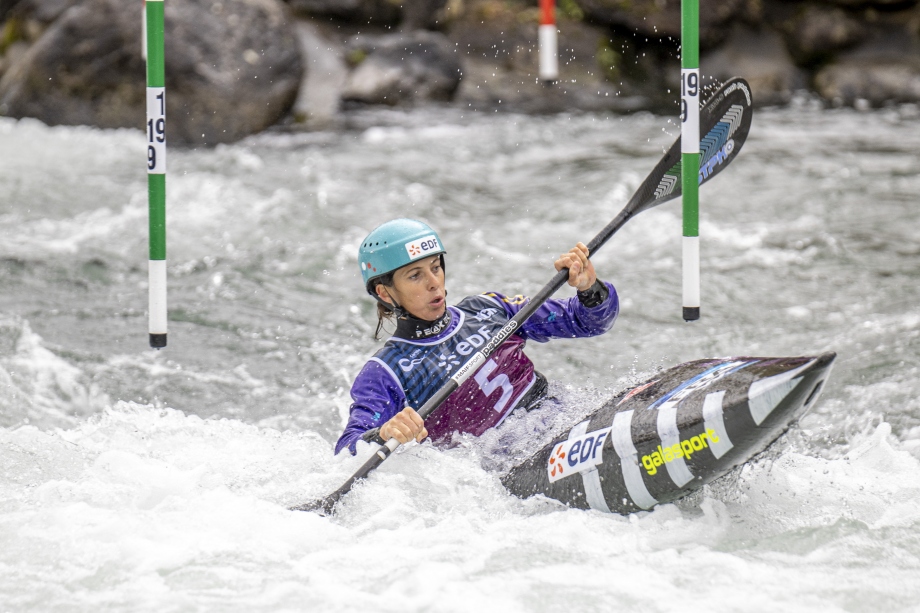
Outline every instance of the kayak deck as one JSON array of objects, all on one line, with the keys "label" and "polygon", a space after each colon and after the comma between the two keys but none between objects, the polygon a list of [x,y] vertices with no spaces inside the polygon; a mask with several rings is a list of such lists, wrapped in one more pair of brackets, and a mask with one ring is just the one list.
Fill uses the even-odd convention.
[{"label": "kayak deck", "polygon": [[658,504],[674,501],[721,476],[766,449],[816,402],[836,357],[833,352],[818,356],[779,358],[737,357],[699,360],[674,366],[640,385],[620,393],[580,423],[507,473],[501,481],[513,494],[523,497],[541,494],[577,508],[626,513],[649,509]]}]

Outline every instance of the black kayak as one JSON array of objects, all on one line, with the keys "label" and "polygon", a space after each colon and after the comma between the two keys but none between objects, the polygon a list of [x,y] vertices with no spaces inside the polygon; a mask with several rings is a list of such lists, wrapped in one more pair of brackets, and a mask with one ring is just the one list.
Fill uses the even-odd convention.
[{"label": "black kayak", "polygon": [[523,497],[542,494],[576,508],[625,513],[643,510],[681,498],[761,453],[814,404],[837,356],[833,352],[814,357],[765,358],[741,357],[697,360],[672,367],[644,383],[615,396],[593,414],[504,476],[501,481],[513,494]]}]

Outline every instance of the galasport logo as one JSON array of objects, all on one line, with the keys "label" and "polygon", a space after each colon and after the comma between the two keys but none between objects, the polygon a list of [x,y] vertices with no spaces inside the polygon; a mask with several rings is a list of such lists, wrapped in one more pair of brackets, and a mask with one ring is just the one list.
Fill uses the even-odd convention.
[{"label": "galasport logo", "polygon": [[430,235],[405,244],[405,247],[409,256],[413,260],[428,253],[439,250],[439,244],[435,235]]},{"label": "galasport logo", "polygon": [[555,446],[547,464],[547,474],[550,482],[554,482],[567,476],[593,468],[603,462],[602,453],[603,445],[611,429],[607,428],[602,430],[594,431],[559,443]]}]

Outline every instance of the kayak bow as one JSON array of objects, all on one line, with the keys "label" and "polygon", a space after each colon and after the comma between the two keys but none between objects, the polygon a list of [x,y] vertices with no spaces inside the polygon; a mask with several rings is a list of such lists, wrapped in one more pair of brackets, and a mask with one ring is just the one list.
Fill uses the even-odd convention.
[{"label": "kayak bow", "polygon": [[814,405],[836,357],[833,352],[814,357],[770,358],[739,357],[699,360],[678,365],[637,386],[614,397],[585,420],[505,475],[501,481],[512,493],[522,497],[542,494],[576,508],[622,513],[644,510],[682,497],[721,476],[763,451]]}]

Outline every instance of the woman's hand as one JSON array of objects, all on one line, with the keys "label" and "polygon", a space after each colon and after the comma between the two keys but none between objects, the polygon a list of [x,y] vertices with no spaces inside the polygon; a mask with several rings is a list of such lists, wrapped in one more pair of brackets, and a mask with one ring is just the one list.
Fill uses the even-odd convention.
[{"label": "woman's hand", "polygon": [[428,434],[422,418],[415,410],[410,407],[406,407],[383,425],[379,431],[379,436],[385,441],[394,438],[401,444],[405,444],[414,438],[417,442],[421,442]]},{"label": "woman's hand", "polygon": [[583,243],[580,242],[567,253],[560,256],[553,264],[558,272],[564,268],[569,268],[568,284],[574,287],[579,291],[584,291],[593,286],[597,278],[593,265],[588,258],[589,252],[587,248]]}]

